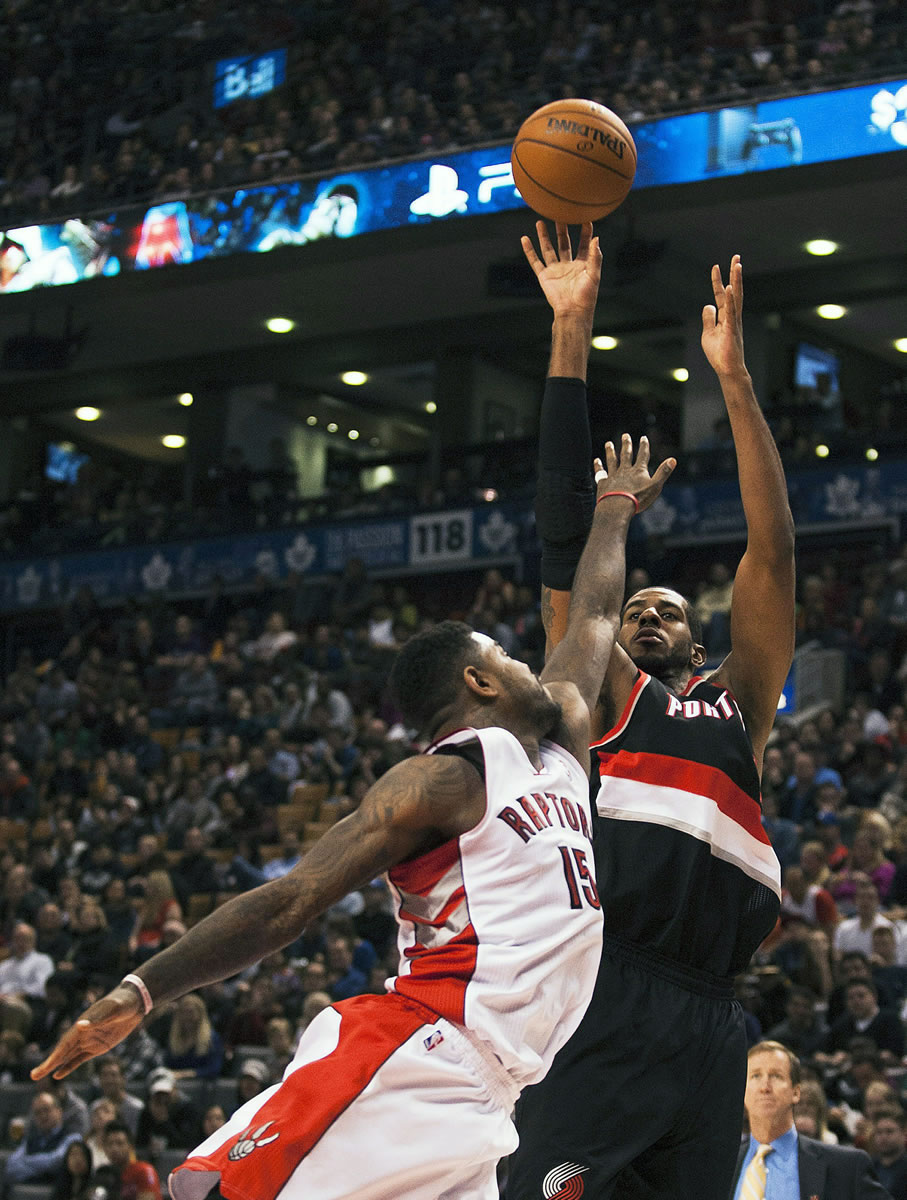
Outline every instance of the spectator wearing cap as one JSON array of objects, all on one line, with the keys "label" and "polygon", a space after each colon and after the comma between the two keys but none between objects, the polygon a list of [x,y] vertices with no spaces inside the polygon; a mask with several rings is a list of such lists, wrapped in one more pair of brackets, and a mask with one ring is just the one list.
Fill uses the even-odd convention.
[{"label": "spectator wearing cap", "polygon": [[135,1142],[140,1149],[152,1147],[159,1149],[190,1148],[197,1143],[200,1130],[200,1113],[177,1089],[176,1075],[168,1069],[164,1068],[152,1073],[149,1082],[147,1104],[139,1119]]},{"label": "spectator wearing cap", "polygon": [[856,915],[846,919],[839,924],[834,935],[834,948],[839,954],[850,951],[859,951],[868,958],[872,952],[872,938],[874,929],[880,926],[889,927],[897,939],[897,932],[892,922],[879,911],[879,896],[877,887],[868,875],[859,872],[852,875],[855,888],[854,899]]},{"label": "spectator wearing cap", "polygon": [[240,1069],[238,1077],[238,1104],[242,1104],[258,1095],[270,1085],[272,1081],[271,1073],[264,1061],[254,1058],[249,1058],[244,1061]]}]

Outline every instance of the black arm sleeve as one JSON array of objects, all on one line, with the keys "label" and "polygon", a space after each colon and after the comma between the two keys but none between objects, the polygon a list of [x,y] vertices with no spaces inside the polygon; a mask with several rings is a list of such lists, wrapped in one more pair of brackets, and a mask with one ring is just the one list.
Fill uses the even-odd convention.
[{"label": "black arm sleeve", "polygon": [[546,382],[540,415],[538,488],[536,502],[536,523],[542,546],[541,577],[543,586],[556,590],[569,591],[593,519],[595,488],[592,472],[592,449],[585,384],[578,378],[549,377]]}]

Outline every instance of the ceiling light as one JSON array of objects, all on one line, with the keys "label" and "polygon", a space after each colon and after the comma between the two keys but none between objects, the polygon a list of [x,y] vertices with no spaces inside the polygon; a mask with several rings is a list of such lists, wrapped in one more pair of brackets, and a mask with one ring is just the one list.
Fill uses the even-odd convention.
[{"label": "ceiling light", "polygon": [[879,453],[877,449],[873,447],[868,447],[865,451],[865,456],[868,461],[873,462],[878,461]]},{"label": "ceiling light", "polygon": [[179,449],[186,445],[186,438],[180,434],[169,434],[163,436],[161,439],[162,444],[167,448],[172,449]]},{"label": "ceiling light", "polygon": [[829,448],[826,444],[820,443],[815,448],[815,453],[817,457],[826,458],[829,456],[830,452]]},{"label": "ceiling light", "polygon": [[77,419],[90,422],[98,420],[102,414],[100,409],[92,406],[83,406],[76,409],[74,413]]},{"label": "ceiling light", "polygon": [[318,418],[314,415],[310,415],[306,418],[306,422],[308,426],[315,426],[318,422]]},{"label": "ceiling light", "polygon": [[178,403],[184,407],[188,407],[192,405],[194,401],[194,395],[190,392],[184,392],[178,396]]},{"label": "ceiling light", "polygon": [[844,306],[837,304],[822,304],[816,308],[816,314],[824,319],[832,320],[836,320],[845,316],[847,310]]},{"label": "ceiling light", "polygon": [[689,378],[689,372],[687,368],[683,367],[677,367],[671,373],[673,378],[678,382],[686,382]]},{"label": "ceiling light", "polygon": [[266,327],[270,332],[278,334],[289,333],[295,328],[295,322],[289,318],[281,317],[272,317],[265,322]]},{"label": "ceiling light", "polygon": [[818,238],[805,242],[802,248],[809,254],[815,256],[827,256],[836,252],[839,248],[838,243],[827,239]]},{"label": "ceiling light", "polygon": [[366,383],[368,379],[368,375],[362,371],[354,370],[349,370],[341,374],[340,378],[343,383],[349,386],[360,386]]},{"label": "ceiling light", "polygon": [[351,429],[348,433],[348,438],[354,441],[359,439],[360,434],[357,429]]},{"label": "ceiling light", "polygon": [[338,426],[336,422],[329,422],[326,427],[327,431],[330,433],[336,433],[338,429]]},{"label": "ceiling light", "polygon": [[425,411],[430,414],[433,414],[437,412],[437,406],[436,402],[432,401],[428,401],[425,405]]},{"label": "ceiling light", "polygon": [[895,340],[893,344],[895,349],[903,353],[907,353],[907,337],[902,337]]},{"label": "ceiling light", "polygon": [[594,349],[605,351],[615,349],[618,344],[618,338],[608,335],[599,335],[592,338],[591,344]]}]

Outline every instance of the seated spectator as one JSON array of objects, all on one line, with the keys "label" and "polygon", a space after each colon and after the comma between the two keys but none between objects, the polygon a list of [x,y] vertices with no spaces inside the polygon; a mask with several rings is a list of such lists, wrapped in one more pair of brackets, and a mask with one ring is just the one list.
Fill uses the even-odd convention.
[{"label": "seated spectator", "polygon": [[294,1051],[293,1028],[291,1022],[285,1017],[274,1017],[267,1023],[266,1032],[268,1047],[268,1054],[262,1057],[269,1069],[271,1080],[275,1081],[281,1079],[286,1068],[293,1057]]},{"label": "seated spectator", "polygon": [[78,1014],[80,1007],[80,999],[73,974],[65,970],[57,970],[47,980],[43,997],[31,1000],[32,1018],[29,1034],[32,1047],[43,1056],[53,1047]]},{"label": "seated spectator", "polygon": [[327,959],[328,981],[330,994],[334,1002],[364,993],[367,986],[367,976],[353,965],[354,947],[354,938],[338,934],[330,935],[327,942]]},{"label": "seated spectator", "polygon": [[817,1008],[817,995],[806,987],[794,986],[789,991],[785,1008],[785,1020],[771,1028],[766,1036],[770,1040],[778,1041],[786,1046],[802,1060],[808,1060],[815,1052],[823,1049],[829,1029]]},{"label": "seated spectator", "polygon": [[879,912],[879,897],[877,887],[868,876],[861,872],[855,872],[852,877],[855,894],[856,915],[841,922],[837,927],[834,934],[834,947],[837,952],[859,951],[868,958],[872,951],[872,936],[875,928],[889,926],[897,934],[891,921]]},{"label": "seated spectator", "polygon": [[209,1137],[226,1123],[227,1117],[222,1105],[216,1104],[209,1106],[205,1111],[202,1118],[201,1131],[203,1139]]},{"label": "seated spectator", "polygon": [[907,1200],[907,1139],[905,1133],[907,1118],[900,1106],[889,1106],[879,1111],[876,1115],[872,1126],[871,1153],[878,1180],[894,1200]]},{"label": "seated spectator", "polygon": [[163,1067],[163,1050],[143,1026],[139,1026],[111,1051],[120,1063],[126,1087],[145,1086],[150,1078]]},{"label": "seated spectator", "polygon": [[90,1120],[87,1102],[77,1092],[69,1079],[56,1080],[51,1077],[42,1081],[41,1086],[56,1098],[62,1111],[63,1127],[67,1133],[72,1132],[78,1133],[80,1137],[86,1137],[90,1128]]},{"label": "seated spectator", "polygon": [[243,1061],[238,1077],[238,1104],[242,1105],[264,1091],[274,1080],[271,1072],[264,1061],[250,1058]]},{"label": "seated spectator", "polygon": [[839,916],[832,896],[826,889],[807,882],[804,872],[800,866],[791,866],[784,870],[781,909],[782,915],[786,913],[800,915],[812,928],[822,928],[831,938],[839,920]]},{"label": "seated spectator", "polygon": [[880,837],[878,829],[872,826],[866,827],[861,826],[854,836],[848,865],[838,873],[830,888],[835,901],[845,911],[852,905],[856,908],[857,883],[860,876],[868,876],[876,888],[879,901],[884,904],[889,893],[896,870],[895,864],[885,857],[879,843]]},{"label": "seated spectator", "polygon": [[56,903],[48,902],[39,909],[36,919],[36,948],[40,953],[48,955],[55,963],[66,957],[72,942],[70,934],[65,930],[62,910]]},{"label": "seated spectator", "polygon": [[160,948],[164,924],[171,919],[180,919],[182,915],[181,907],[176,899],[172,882],[168,871],[154,870],[148,875],[143,895],[138,908],[134,930],[129,942],[129,949],[139,963],[152,956]]},{"label": "seated spectator", "polygon": [[75,1132],[67,1132],[64,1127],[62,1107],[56,1097],[47,1091],[39,1091],[33,1098],[30,1108],[30,1121],[23,1139],[6,1161],[5,1176],[7,1183],[48,1183],[56,1185],[62,1179],[67,1149],[72,1143],[81,1140],[81,1135]]},{"label": "seated spectator", "polygon": [[129,900],[125,881],[120,877],[115,877],[109,882],[104,890],[102,907],[111,938],[119,945],[126,946],[134,928],[135,922],[135,910]]},{"label": "seated spectator", "polygon": [[183,1077],[213,1079],[220,1073],[224,1058],[223,1046],[219,1034],[212,1028],[204,1001],[197,993],[189,993],[176,1001],[171,1021],[165,1056],[165,1065],[178,1079]]},{"label": "seated spectator", "polygon": [[798,1133],[828,1144],[838,1144],[838,1136],[828,1128],[828,1101],[821,1083],[815,1080],[803,1079],[800,1085],[800,1099],[794,1107],[794,1122]]},{"label": "seated spectator", "polygon": [[207,838],[215,839],[223,825],[223,816],[216,802],[205,795],[202,781],[198,776],[194,775],[185,780],[185,784],[178,798],[168,804],[166,820],[164,826],[170,850],[181,848],[186,834],[190,828],[200,829]]},{"label": "seated spectator", "polygon": [[895,1011],[879,1009],[877,988],[872,980],[853,980],[846,986],[844,1015],[832,1024],[826,1041],[825,1052],[834,1056],[846,1054],[854,1037],[861,1036],[871,1039],[885,1058],[899,1060],[904,1051],[904,1029]]},{"label": "seated spectator", "polygon": [[73,931],[73,946],[60,968],[72,971],[77,982],[85,982],[92,976],[102,976],[107,979],[113,979],[119,972],[123,964],[122,949],[109,932],[103,910],[94,899],[87,897],[81,901]]},{"label": "seated spectator", "polygon": [[35,887],[31,878],[30,868],[22,863],[15,863],[8,868],[0,897],[0,938],[9,939],[15,924],[20,921],[33,926],[39,910],[50,898],[43,889]]},{"label": "seated spectator", "polygon": [[792,820],[778,816],[778,795],[774,790],[768,789],[763,794],[762,813],[761,822],[783,869],[788,868],[797,862],[800,854],[800,840],[798,826]]},{"label": "seated spectator", "polygon": [[397,923],[390,909],[390,898],[387,887],[382,880],[375,880],[366,887],[361,889],[364,906],[362,911],[353,917],[353,924],[357,935],[371,944],[379,958],[383,959],[396,944]]},{"label": "seated spectator", "polygon": [[147,1104],[140,1117],[135,1141],[137,1146],[142,1149],[154,1146],[159,1149],[190,1148],[197,1143],[200,1124],[200,1114],[192,1103],[179,1093],[175,1076],[168,1068],[152,1073],[149,1084]]},{"label": "seated spectator", "polygon": [[206,852],[208,841],[203,831],[197,827],[189,827],[183,839],[182,856],[171,870],[171,878],[182,905],[186,908],[191,894],[208,894],[217,892],[220,888],[214,859]]},{"label": "seated spectator", "polygon": [[90,1146],[84,1141],[73,1141],[68,1145],[64,1159],[63,1167],[54,1187],[53,1200],[88,1200],[92,1192],[91,1176],[96,1163]]},{"label": "seated spectator", "polygon": [[26,1042],[25,1037],[20,1031],[13,1029],[8,1029],[0,1032],[0,1088],[9,1083],[27,1082],[30,1078],[29,1074],[31,1062],[26,1060]]},{"label": "seated spectator", "polygon": [[104,1146],[104,1133],[108,1125],[116,1121],[116,1108],[110,1100],[102,1096],[93,1101],[89,1107],[90,1130],[87,1136],[86,1141],[91,1153],[95,1168],[107,1165],[109,1161]]},{"label": "seated spectator", "polygon": [[189,664],[178,673],[169,697],[170,711],[167,719],[176,724],[199,724],[211,719],[218,703],[219,689],[217,678],[209,666],[205,655],[197,654],[192,657]]},{"label": "seated spectator", "polygon": [[36,949],[36,933],[34,928],[23,921],[14,926],[10,943],[10,955],[0,963],[0,997],[4,1001],[27,1001],[43,997],[46,982],[54,972],[54,963],[50,957]]},{"label": "seated spectator", "polygon": [[122,1066],[119,1060],[111,1053],[96,1060],[94,1064],[96,1080],[102,1096],[114,1106],[114,1119],[127,1126],[133,1136],[137,1130],[138,1122],[144,1107],[143,1101],[128,1092]]},{"label": "seated spectator", "polygon": [[136,1158],[133,1140],[126,1126],[115,1122],[108,1125],[104,1133],[104,1148],[109,1161],[108,1165],[95,1171],[92,1181],[96,1187],[105,1191],[105,1200],[157,1200],[161,1200],[160,1182],[155,1168],[149,1163]]}]

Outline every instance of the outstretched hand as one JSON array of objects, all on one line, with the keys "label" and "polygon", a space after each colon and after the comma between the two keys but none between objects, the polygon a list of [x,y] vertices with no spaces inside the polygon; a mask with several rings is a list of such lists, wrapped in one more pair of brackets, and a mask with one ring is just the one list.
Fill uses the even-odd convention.
[{"label": "outstretched hand", "polygon": [[651,506],[660,494],[664,485],[676,466],[676,460],[672,457],[663,461],[651,476],[648,469],[650,450],[648,439],[644,435],[640,440],[639,449],[634,462],[632,437],[626,433],[622,436],[619,456],[612,442],[608,442],[605,447],[605,460],[594,459],[594,467],[598,499],[610,492],[626,492],[636,496],[640,513]]},{"label": "outstretched hand", "polygon": [[742,324],[743,294],[743,279],[740,255],[735,254],[731,261],[728,286],[723,283],[720,267],[716,263],[711,270],[711,279],[715,301],[715,305],[707,305],[703,308],[701,345],[711,366],[719,376],[733,374],[745,370]]},{"label": "outstretched hand", "polygon": [[61,1079],[90,1059],[107,1052],[122,1041],[140,1025],[144,1016],[144,1009],[137,991],[130,986],[121,984],[88,1008],[63,1036],[47,1058],[31,1071],[32,1080],[38,1080],[52,1074],[55,1079]]},{"label": "outstretched hand", "polygon": [[524,235],[521,240],[523,250],[556,317],[578,315],[591,322],[597,299],[601,276],[602,256],[598,237],[592,237],[592,223],[586,223],[581,226],[580,240],[574,257],[567,225],[562,223],[556,224],[557,250],[553,246],[545,221],[538,221],[536,227],[540,254],[536,252],[530,237]]}]

